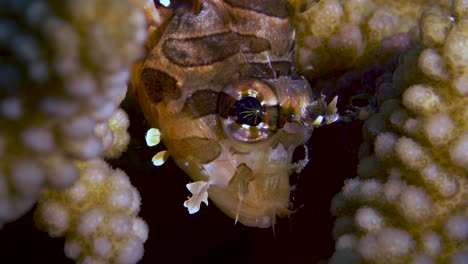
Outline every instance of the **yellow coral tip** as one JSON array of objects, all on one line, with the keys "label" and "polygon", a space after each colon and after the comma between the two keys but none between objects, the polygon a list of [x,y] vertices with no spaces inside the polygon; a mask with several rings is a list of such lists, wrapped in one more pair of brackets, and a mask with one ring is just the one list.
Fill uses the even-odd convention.
[{"label": "yellow coral tip", "polygon": [[159,166],[163,165],[168,158],[170,156],[168,151],[166,150],[158,152],[156,155],[153,156],[152,161],[153,165],[155,166]]},{"label": "yellow coral tip", "polygon": [[148,130],[145,137],[146,143],[149,147],[155,146],[160,143],[160,138],[161,134],[159,130],[160,129],[152,128]]}]

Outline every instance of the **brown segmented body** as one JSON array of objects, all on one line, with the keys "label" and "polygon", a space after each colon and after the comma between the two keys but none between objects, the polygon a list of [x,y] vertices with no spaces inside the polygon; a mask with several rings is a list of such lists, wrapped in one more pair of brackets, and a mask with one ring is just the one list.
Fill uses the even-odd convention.
[{"label": "brown segmented body", "polygon": [[137,85],[137,97],[146,117],[152,126],[160,129],[163,141],[177,164],[196,182],[207,182],[209,198],[226,214],[248,226],[268,227],[273,224],[276,216],[284,216],[290,214],[289,189],[289,176],[296,167],[292,162],[292,153],[297,146],[305,143],[311,135],[312,127],[307,121],[307,108],[313,101],[310,85],[303,79],[290,76],[293,63],[293,53],[294,33],[288,21],[286,0],[266,1],[253,0],[247,1],[224,0],[220,1],[211,0],[202,2],[198,13],[188,12],[178,13],[173,17],[159,41],[149,52],[140,71]]}]

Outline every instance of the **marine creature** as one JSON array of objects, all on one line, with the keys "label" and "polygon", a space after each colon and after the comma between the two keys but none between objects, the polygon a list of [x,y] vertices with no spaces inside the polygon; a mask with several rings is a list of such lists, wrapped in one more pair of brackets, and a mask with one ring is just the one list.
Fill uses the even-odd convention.
[{"label": "marine creature", "polygon": [[[290,190],[289,177],[294,171],[299,172],[307,163],[307,158],[297,163],[292,163],[292,155],[297,146],[305,144],[311,135],[314,126],[334,122],[338,117],[336,113],[336,96],[328,105],[323,95],[314,95],[308,81],[297,75],[294,66],[294,32],[288,20],[288,1],[252,0],[208,0],[195,2],[195,7],[186,9],[182,4],[174,11],[162,6],[148,7],[150,19],[162,25],[150,38],[148,55],[135,72],[136,98],[151,126],[159,129],[161,138],[176,164],[194,180],[186,186],[193,195],[184,204],[191,214],[197,212],[202,202],[208,203],[208,197],[226,214],[245,225],[265,228],[274,224],[276,216],[283,217],[293,212],[289,197]],[[166,23],[154,20],[172,12]]]}]

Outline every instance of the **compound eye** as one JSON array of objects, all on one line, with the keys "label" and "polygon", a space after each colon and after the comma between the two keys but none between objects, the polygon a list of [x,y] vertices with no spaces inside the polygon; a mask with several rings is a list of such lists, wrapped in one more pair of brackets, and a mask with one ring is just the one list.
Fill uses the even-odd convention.
[{"label": "compound eye", "polygon": [[249,143],[259,142],[268,138],[276,132],[278,128],[278,100],[273,90],[266,84],[258,80],[242,80],[230,84],[224,88],[218,99],[218,117],[222,128],[228,136],[238,141]]}]

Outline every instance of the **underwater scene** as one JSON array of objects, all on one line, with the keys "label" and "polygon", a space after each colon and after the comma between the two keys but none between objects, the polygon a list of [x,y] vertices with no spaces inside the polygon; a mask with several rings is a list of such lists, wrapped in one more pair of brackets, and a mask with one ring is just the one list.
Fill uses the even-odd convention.
[{"label": "underwater scene", "polygon": [[437,263],[468,264],[468,1],[464,0],[160,0],[64,0],[0,0],[0,244],[1,262],[22,263],[343,263],[424,264]]}]

